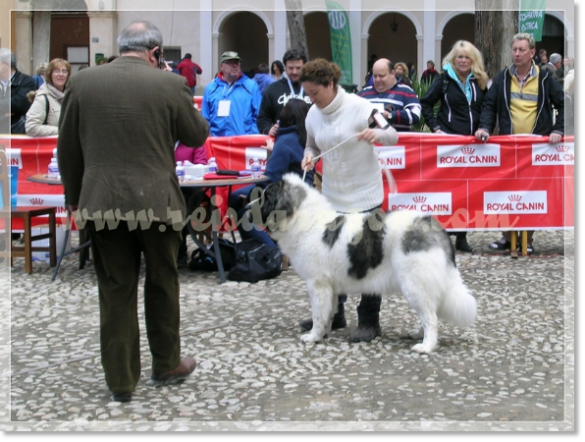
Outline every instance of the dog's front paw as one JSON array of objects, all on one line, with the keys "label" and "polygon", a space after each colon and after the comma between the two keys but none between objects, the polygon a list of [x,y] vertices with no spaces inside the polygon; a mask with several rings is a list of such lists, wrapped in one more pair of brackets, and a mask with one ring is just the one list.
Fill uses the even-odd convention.
[{"label": "dog's front paw", "polygon": [[308,333],[301,336],[301,341],[305,343],[314,343],[323,341],[323,337],[313,333]]},{"label": "dog's front paw", "polygon": [[434,348],[430,346],[423,343],[420,343],[415,345],[410,349],[421,354],[431,354]]}]

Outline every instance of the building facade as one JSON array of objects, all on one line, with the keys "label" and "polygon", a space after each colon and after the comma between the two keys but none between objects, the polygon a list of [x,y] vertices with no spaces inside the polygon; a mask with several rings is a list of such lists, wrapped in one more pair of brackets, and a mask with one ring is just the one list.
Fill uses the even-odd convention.
[{"label": "building facade", "polygon": [[[285,0],[258,0],[252,1],[218,0],[9,0],[1,3],[0,45],[8,39],[17,55],[19,68],[30,74],[38,63],[58,57],[68,59],[76,69],[82,65],[94,65],[97,59],[117,54],[116,38],[120,31],[133,20],[148,19],[162,30],[167,60],[177,61],[186,53],[192,53],[193,60],[204,68],[197,86],[199,91],[212,80],[219,67],[219,56],[226,50],[237,51],[243,59],[243,71],[252,71],[261,63],[268,63],[281,58],[289,45]],[[353,83],[361,85],[366,74],[368,61],[372,54],[398,61],[414,63],[419,76],[426,67],[426,60],[432,60],[438,65],[456,40],[465,39],[474,42],[475,15],[475,0],[412,0],[407,3],[397,0],[336,0],[347,12],[350,24],[352,53]],[[548,0],[542,41],[537,44],[537,49],[543,48],[570,57],[575,56],[574,3],[569,0]],[[302,0],[310,58],[331,58],[329,26],[325,0]]]}]

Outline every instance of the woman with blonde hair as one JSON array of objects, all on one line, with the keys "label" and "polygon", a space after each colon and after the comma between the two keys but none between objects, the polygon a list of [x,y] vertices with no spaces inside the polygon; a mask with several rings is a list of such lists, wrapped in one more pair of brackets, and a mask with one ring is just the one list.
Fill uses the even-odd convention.
[{"label": "woman with blonde hair", "polygon": [[58,58],[50,61],[45,71],[45,83],[37,90],[32,104],[26,115],[25,129],[28,136],[35,137],[49,136],[58,134],[58,126],[61,109],[61,104],[63,99],[66,86],[71,74],[71,65],[65,60]]},{"label": "woman with blonde hair", "polygon": [[[477,131],[483,102],[487,90],[488,76],[485,71],[482,55],[474,45],[464,40],[458,40],[443,61],[443,71],[420,100],[425,122],[432,132],[465,135],[473,135]],[[467,242],[466,232],[456,232],[456,249],[465,252],[473,252]],[[438,111],[435,116],[434,109],[436,102],[441,102]]]}]

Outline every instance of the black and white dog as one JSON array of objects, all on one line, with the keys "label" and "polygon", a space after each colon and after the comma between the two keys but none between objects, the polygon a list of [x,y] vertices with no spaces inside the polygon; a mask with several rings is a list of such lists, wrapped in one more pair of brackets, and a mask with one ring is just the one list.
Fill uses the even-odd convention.
[{"label": "black and white dog", "polygon": [[337,307],[337,293],[377,293],[387,296],[400,292],[418,315],[422,325],[420,332],[412,337],[423,338],[423,342],[413,345],[412,350],[421,353],[431,353],[438,345],[438,319],[444,320],[460,327],[470,326],[476,318],[476,301],[464,284],[456,266],[453,246],[447,234],[433,217],[414,211],[397,211],[387,215],[381,211],[369,213],[342,214],[335,212],[324,196],[304,183],[295,174],[287,174],[282,181],[272,184],[265,189],[263,197],[251,204],[252,214],[260,217],[272,236],[290,259],[297,273],[306,281],[311,301],[313,326],[311,331],[300,338],[305,342],[318,342],[331,332],[331,322]]}]

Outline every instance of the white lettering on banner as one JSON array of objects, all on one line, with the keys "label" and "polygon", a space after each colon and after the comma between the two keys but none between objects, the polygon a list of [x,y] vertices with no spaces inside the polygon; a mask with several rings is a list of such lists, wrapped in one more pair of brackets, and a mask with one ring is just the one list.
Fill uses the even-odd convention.
[{"label": "white lettering on banner", "polygon": [[56,207],[56,216],[66,216],[67,211],[65,205],[65,198],[63,194],[17,194],[17,206],[52,206]]},{"label": "white lettering on banner", "polygon": [[544,11],[528,11],[520,13],[520,21],[524,21],[529,19],[542,18],[543,12]]},{"label": "white lettering on banner", "polygon": [[484,167],[499,167],[501,164],[500,144],[489,144],[454,145],[437,145],[437,168]]},{"label": "white lettering on banner", "polygon": [[557,144],[544,143],[532,144],[532,166],[538,166],[565,165],[574,165],[574,143],[568,142],[555,143]]},{"label": "white lettering on banner", "polygon": [[420,193],[407,193],[389,194],[388,197],[389,202],[388,207],[388,211],[407,210],[414,210],[433,215],[452,215],[452,192]]},{"label": "white lettering on banner", "polygon": [[406,167],[405,146],[393,145],[395,146],[375,146],[375,151],[377,152],[379,161],[382,169],[405,169]]},{"label": "white lettering on banner", "polygon": [[533,191],[511,190],[510,191],[488,192],[484,192],[484,212],[487,215],[502,214],[544,214],[548,213],[547,206],[547,191]]},{"label": "white lettering on banner", "polygon": [[23,168],[22,155],[22,149],[18,148],[7,148],[6,151],[9,166],[18,166],[19,170]]},{"label": "white lettering on banner", "polygon": [[245,165],[247,170],[251,170],[251,166],[255,157],[258,159],[261,166],[262,170],[265,170],[267,161],[267,150],[263,148],[251,147],[245,147]]}]

